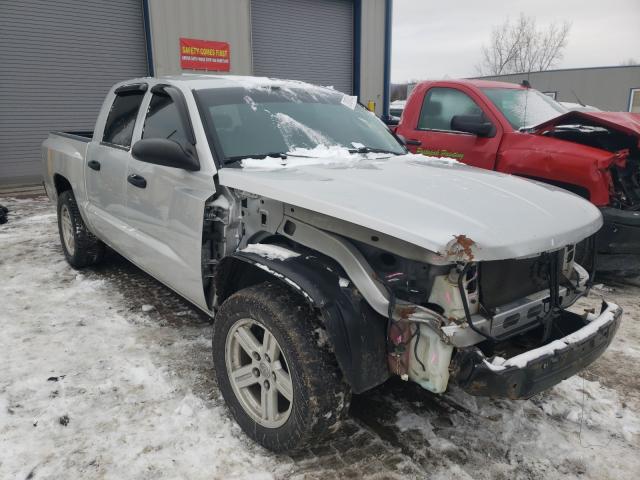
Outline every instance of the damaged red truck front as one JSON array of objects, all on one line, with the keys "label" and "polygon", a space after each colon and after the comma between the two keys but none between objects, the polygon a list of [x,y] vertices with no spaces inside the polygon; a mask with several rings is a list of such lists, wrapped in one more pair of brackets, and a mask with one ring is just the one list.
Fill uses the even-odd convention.
[{"label": "damaged red truck front", "polygon": [[600,208],[604,218],[604,226],[597,236],[597,249],[600,254],[599,269],[624,270],[640,269],[640,115],[623,112],[588,112],[570,111],[549,97],[531,88],[514,84],[480,80],[424,81],[413,90],[396,131],[406,142],[411,151],[431,156],[449,157],[474,166],[517,175],[561,187],[587,199]]}]

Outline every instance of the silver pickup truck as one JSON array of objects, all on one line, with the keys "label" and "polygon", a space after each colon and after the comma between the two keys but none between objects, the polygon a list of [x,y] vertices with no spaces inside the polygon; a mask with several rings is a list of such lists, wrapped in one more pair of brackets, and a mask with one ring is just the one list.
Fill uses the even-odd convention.
[{"label": "silver pickup truck", "polygon": [[213,360],[220,389],[234,417],[248,435],[269,449],[281,451],[303,447],[336,430],[348,411],[351,393],[365,392],[395,375],[440,394],[452,383],[471,394],[516,399],[529,397],[571,376],[596,359],[610,345],[623,313],[617,305],[603,303],[601,312],[579,315],[566,309],[589,290],[591,274],[575,262],[575,244],[592,236],[603,225],[599,211],[591,203],[558,188],[463,165],[453,160],[413,155],[379,120],[350,97],[329,88],[265,78],[185,75],[172,77],[135,79],[115,85],[106,97],[93,132],[52,132],[42,146],[45,187],[57,210],[62,249],[72,267],[83,268],[98,263],[109,246],[213,317]]}]

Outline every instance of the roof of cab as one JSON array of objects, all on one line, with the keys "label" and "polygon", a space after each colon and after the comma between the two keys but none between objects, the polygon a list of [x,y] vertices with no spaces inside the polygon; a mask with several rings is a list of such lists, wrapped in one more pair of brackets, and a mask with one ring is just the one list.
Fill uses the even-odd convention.
[{"label": "roof of cab", "polygon": [[168,83],[194,90],[217,88],[243,87],[249,89],[270,86],[295,87],[309,89],[309,88],[330,89],[330,87],[325,87],[295,80],[286,80],[273,78],[252,76],[219,75],[201,74],[180,74],[178,75],[170,75],[155,77],[149,77],[133,79],[122,82],[119,84],[126,84],[146,82],[154,84],[159,83]]},{"label": "roof of cab", "polygon": [[525,88],[520,84],[496,81],[479,79],[444,79],[442,80],[429,80],[421,83],[441,83],[464,84],[472,86],[479,88],[498,88],[521,89]]}]

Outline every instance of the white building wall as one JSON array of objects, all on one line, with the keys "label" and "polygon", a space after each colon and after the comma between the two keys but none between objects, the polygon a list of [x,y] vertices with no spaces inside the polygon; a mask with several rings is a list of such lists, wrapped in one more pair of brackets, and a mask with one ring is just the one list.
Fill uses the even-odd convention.
[{"label": "white building wall", "polygon": [[250,0],[149,0],[149,11],[154,69],[155,75],[177,74],[194,71],[180,69],[179,37],[228,42],[230,49],[230,73],[240,75],[252,75],[250,12]]}]

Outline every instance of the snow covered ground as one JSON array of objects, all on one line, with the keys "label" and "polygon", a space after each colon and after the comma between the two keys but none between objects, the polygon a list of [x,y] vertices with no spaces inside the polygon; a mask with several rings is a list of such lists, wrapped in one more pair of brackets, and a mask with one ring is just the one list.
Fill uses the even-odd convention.
[{"label": "snow covered ground", "polygon": [[[585,372],[528,401],[493,401],[471,397],[454,388],[444,396],[432,395],[411,384],[392,382],[353,400],[352,419],[341,434],[324,445],[292,456],[274,455],[249,441],[231,419],[217,388],[210,361],[210,320],[165,288],[114,253],[102,267],[77,273],[65,263],[59,244],[54,209],[43,196],[23,199],[0,198],[10,209],[9,223],[0,228],[0,479],[85,478],[118,479],[171,478],[349,478],[520,479],[561,478],[600,479],[636,479],[640,468],[640,288],[609,283],[597,291],[622,305],[626,312],[620,331],[609,351]],[[580,308],[597,305],[598,298],[581,301]]]}]

